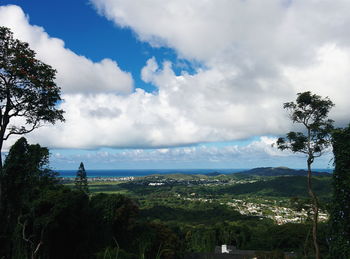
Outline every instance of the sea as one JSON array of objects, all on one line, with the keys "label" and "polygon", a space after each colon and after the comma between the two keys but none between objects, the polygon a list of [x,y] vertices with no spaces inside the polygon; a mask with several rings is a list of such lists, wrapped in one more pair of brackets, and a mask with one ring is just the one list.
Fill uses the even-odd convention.
[{"label": "sea", "polygon": [[[156,174],[164,175],[169,174],[188,174],[192,175],[199,174],[208,174],[212,173],[229,174],[246,171],[250,169],[113,169],[107,170],[86,170],[87,177],[105,177],[109,178],[116,177],[139,177],[151,175]],[[59,178],[60,177],[68,178],[76,176],[77,170],[55,170],[59,174]],[[323,172],[327,172],[331,173],[334,169],[314,169],[314,171]]]}]

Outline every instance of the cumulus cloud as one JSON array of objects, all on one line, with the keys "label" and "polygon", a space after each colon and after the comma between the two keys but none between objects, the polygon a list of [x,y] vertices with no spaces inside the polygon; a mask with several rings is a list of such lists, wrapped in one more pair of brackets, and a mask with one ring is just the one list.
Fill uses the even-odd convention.
[{"label": "cumulus cloud", "polygon": [[103,92],[120,93],[126,94],[131,92],[133,87],[133,80],[130,73],[121,70],[116,62],[110,59],[104,59],[99,62],[94,62],[87,58],[76,54],[64,46],[64,41],[60,39],[50,37],[42,27],[31,25],[29,23],[29,17],[25,15],[23,11],[20,7],[13,5],[7,6],[0,6],[0,25],[8,27],[13,31],[14,37],[29,43],[30,47],[37,52],[37,58],[50,65],[58,71],[57,76],[57,83],[62,89],[63,93],[99,93]]},{"label": "cumulus cloud", "polygon": [[285,0],[249,1],[230,1],[226,0],[212,1],[181,0],[177,1],[170,1],[153,0],[142,3],[124,0],[90,0],[95,6],[98,12],[121,27],[128,27],[134,30],[141,40],[148,42],[157,46],[166,46],[175,49],[182,57],[201,60],[206,62],[210,60],[214,61],[219,57],[223,55],[230,59],[236,55],[247,58],[252,57],[251,63],[262,57],[266,57],[268,62],[273,59],[282,63],[296,63],[309,62],[313,55],[315,48],[331,41],[347,45],[350,39],[345,33],[350,23],[348,12],[350,4],[347,0],[333,1],[289,1],[289,5]]},{"label": "cumulus cloud", "polygon": [[[60,107],[66,111],[66,123],[58,125],[41,128],[31,134],[32,138],[51,147],[70,148],[90,148],[103,147],[146,148],[180,146],[208,142],[247,138],[265,132],[278,134],[281,121],[288,119],[279,110],[281,103],[273,100],[270,96],[258,98],[256,93],[246,99],[233,101],[235,97],[234,92],[228,90],[224,81],[221,88],[217,88],[217,81],[223,77],[222,73],[211,71],[202,71],[200,76],[187,74],[175,75],[169,62],[164,63],[160,69],[155,59],[150,59],[142,71],[143,78],[148,80],[159,87],[158,94],[148,93],[140,89],[127,96],[121,96],[109,94],[79,95],[64,95],[65,102]],[[252,102],[263,104],[256,113],[257,108]]]},{"label": "cumulus cloud", "polygon": [[[83,160],[97,168],[103,168],[107,165],[110,169],[111,165],[120,168],[153,168],[161,168],[165,165],[171,165],[172,167],[183,168],[245,168],[269,166],[288,166],[294,168],[305,168],[305,156],[278,150],[270,145],[277,140],[274,138],[264,136],[247,145],[238,145],[230,144],[220,147],[203,144],[197,146],[154,149],[114,150],[110,149],[106,149],[98,151],[93,151],[83,154],[62,154],[58,151],[55,151],[52,156],[53,165],[59,168],[72,165],[76,166]],[[324,160],[315,160],[315,167],[324,168],[330,167],[330,153],[327,153]]]},{"label": "cumulus cloud", "polygon": [[[157,47],[164,46],[174,49],[180,58],[199,65],[192,74],[185,71],[175,73],[172,62],[158,60],[154,57],[149,59],[140,73],[142,80],[157,87],[157,91],[149,93],[137,88],[131,92],[132,82],[130,74],[121,70],[116,62],[108,59],[95,63],[66,49],[62,40],[51,38],[42,28],[30,25],[19,7],[9,6],[1,8],[0,23],[12,27],[18,37],[29,42],[43,60],[58,69],[58,82],[63,88],[65,101],[61,106],[66,112],[66,123],[39,129],[30,135],[32,139],[50,147],[67,148],[129,147],[134,148],[164,148],[210,142],[242,139],[260,135],[279,135],[289,130],[291,125],[281,104],[295,99],[296,93],[309,90],[321,95],[330,97],[337,105],[332,114],[340,126],[348,123],[350,103],[345,98],[350,95],[348,68],[350,53],[347,29],[350,24],[350,2],[344,0],[336,1],[282,1],[275,0],[231,1],[227,0],[209,1],[186,0],[172,1],[151,0],[143,2],[120,0],[91,0],[98,12],[119,26],[132,29],[139,39]],[[185,148],[180,151],[188,157],[193,154],[190,148]],[[274,151],[268,149],[263,151],[273,157]],[[169,154],[165,148],[161,154]]]},{"label": "cumulus cloud", "polygon": [[180,115],[177,109],[169,106],[167,102],[163,102],[156,96],[148,93],[138,88],[133,94],[126,96],[120,96],[109,94],[87,95],[64,95],[65,102],[60,107],[66,111],[66,123],[58,125],[43,127],[32,133],[31,138],[48,144],[52,147],[69,148],[123,147],[141,147],[145,148],[178,145],[178,143],[197,143],[201,139],[195,135],[201,130],[192,122]]},{"label": "cumulus cloud", "polygon": [[159,64],[155,58],[148,60],[141,73],[142,79],[157,86],[159,90],[158,100],[164,102],[193,124],[193,128],[199,127],[199,131],[192,131],[200,141],[209,141],[245,138],[253,135],[272,134],[280,134],[291,128],[281,104],[295,99],[296,93],[310,90],[323,96],[328,96],[337,104],[330,116],[336,119],[338,127],[346,125],[349,120],[348,111],[350,107],[346,97],[350,95],[349,81],[349,37],[346,32],[350,22],[349,9],[350,5],[348,1],[285,1],[280,0],[256,1],[208,1],[182,0],[174,2],[154,0],[148,1],[142,4],[123,0],[91,0],[98,12],[119,26],[132,29],[140,39],[156,47],[162,46],[174,49],[179,57],[201,63],[201,67],[194,74],[183,73],[176,75],[169,61]]},{"label": "cumulus cloud", "polygon": [[349,111],[350,107],[349,103],[350,89],[349,85],[350,83],[350,75],[349,71],[350,65],[350,46],[346,48],[339,48],[336,44],[332,43],[324,46],[316,51],[315,65],[302,68],[298,67],[289,67],[284,69],[283,72],[293,85],[297,88],[298,92],[304,91],[304,89],[308,89],[323,96],[329,96],[336,105],[331,111],[330,115],[335,121],[338,126],[342,126],[347,125],[350,121]]}]

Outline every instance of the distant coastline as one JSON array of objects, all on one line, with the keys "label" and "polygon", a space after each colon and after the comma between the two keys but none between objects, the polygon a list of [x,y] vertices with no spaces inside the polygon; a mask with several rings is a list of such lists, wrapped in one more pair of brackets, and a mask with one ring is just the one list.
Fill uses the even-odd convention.
[{"label": "distant coastline", "polygon": [[[86,170],[87,174],[87,177],[95,177],[93,178],[100,177],[139,177],[151,175],[156,174],[165,174],[163,175],[170,174],[206,174],[210,173],[217,172],[221,174],[229,174],[234,173],[241,172],[248,169],[107,169],[103,169],[99,170]],[[58,172],[60,177],[75,177],[77,170],[53,170]]]},{"label": "distant coastline", "polygon": [[[164,175],[169,174],[188,174],[192,175],[199,174],[209,174],[213,173],[228,174],[236,173],[245,171],[251,169],[101,169],[97,170],[87,170],[87,178],[111,178],[118,177],[116,178],[129,177],[138,177],[147,176],[155,174],[160,174]],[[68,178],[77,176],[76,175],[77,170],[53,170],[58,173],[59,173],[59,177]],[[314,171],[331,173],[334,169],[321,169],[315,168]]]}]

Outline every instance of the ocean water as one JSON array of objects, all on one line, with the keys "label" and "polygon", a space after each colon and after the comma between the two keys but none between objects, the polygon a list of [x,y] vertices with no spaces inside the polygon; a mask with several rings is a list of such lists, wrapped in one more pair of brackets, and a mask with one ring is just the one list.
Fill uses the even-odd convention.
[{"label": "ocean water", "polygon": [[[116,170],[110,169],[112,170],[86,170],[87,174],[87,177],[129,177],[133,176],[135,177],[146,176],[154,174],[206,174],[210,173],[217,172],[221,174],[228,174],[240,172],[245,171],[250,169],[133,169],[135,170],[129,169],[114,169]],[[59,173],[59,177],[75,177],[77,170],[54,170]],[[331,173],[334,169],[313,169],[313,171],[323,172],[327,172]]]},{"label": "ocean water", "polygon": [[[152,175],[153,174],[206,174],[210,173],[217,172],[221,174],[228,174],[240,172],[247,170],[248,169],[135,169],[137,170],[127,169],[124,170],[120,169],[114,170],[86,170],[87,177],[129,177],[133,176],[135,177]],[[58,172],[60,177],[75,177],[77,170],[54,170]]]}]

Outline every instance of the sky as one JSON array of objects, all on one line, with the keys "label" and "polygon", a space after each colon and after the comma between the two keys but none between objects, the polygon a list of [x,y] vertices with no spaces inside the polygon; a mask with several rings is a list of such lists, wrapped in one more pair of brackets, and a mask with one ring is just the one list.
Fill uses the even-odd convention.
[{"label": "sky", "polygon": [[[118,0],[47,0],[0,0],[0,26],[9,27],[17,38],[28,43],[37,54],[37,58],[57,69],[57,85],[61,87],[63,101],[58,107],[64,110],[66,122],[42,127],[25,136],[30,143],[38,143],[49,148],[51,153],[50,164],[55,169],[77,169],[82,161],[87,169],[250,168],[264,166],[287,166],[293,168],[305,168],[305,159],[303,155],[278,150],[272,145],[278,137],[292,130],[301,130],[300,126],[292,124],[287,113],[283,108],[283,103],[295,100],[297,93],[309,91],[324,97],[328,96],[336,105],[329,114],[338,128],[349,124],[350,68],[350,2],[346,0],[264,0],[181,0],[173,1],[151,0],[138,1]],[[329,168],[333,166],[332,156],[329,152],[314,162],[315,168]],[[15,137],[5,143],[5,152],[15,141]]]}]

